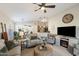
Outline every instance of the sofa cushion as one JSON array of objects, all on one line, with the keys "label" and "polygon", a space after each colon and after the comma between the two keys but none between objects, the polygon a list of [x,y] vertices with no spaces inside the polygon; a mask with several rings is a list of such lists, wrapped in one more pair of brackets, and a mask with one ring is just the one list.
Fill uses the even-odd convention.
[{"label": "sofa cushion", "polygon": [[0,51],[0,56],[7,56],[8,54],[8,52],[7,54],[8,50],[6,46],[4,46]]},{"label": "sofa cushion", "polygon": [[31,36],[30,40],[31,39],[32,40],[37,39],[37,36]]},{"label": "sofa cushion", "polygon": [[34,47],[38,45],[43,43],[43,41],[38,39],[34,39],[36,40],[30,40],[28,44],[27,43],[27,47]]},{"label": "sofa cushion", "polygon": [[6,53],[8,50],[6,46],[4,46],[1,50],[0,48],[0,53],[3,52],[1,53]]},{"label": "sofa cushion", "polygon": [[21,54],[21,46],[17,46],[12,49],[8,51],[8,55],[11,56],[20,56]]},{"label": "sofa cushion", "polygon": [[0,56],[4,56],[9,55],[7,54],[8,50],[4,42],[5,41],[1,39],[0,42]]},{"label": "sofa cushion", "polygon": [[8,41],[4,43],[7,45],[5,46],[9,49],[7,50],[10,50],[15,47],[18,46],[12,41]]}]

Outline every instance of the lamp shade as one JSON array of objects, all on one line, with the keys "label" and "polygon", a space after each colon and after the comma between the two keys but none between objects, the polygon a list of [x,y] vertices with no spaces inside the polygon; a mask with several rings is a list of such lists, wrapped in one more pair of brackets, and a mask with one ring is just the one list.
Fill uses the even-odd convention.
[{"label": "lamp shade", "polygon": [[25,34],[23,32],[19,32],[19,36],[23,36]]}]

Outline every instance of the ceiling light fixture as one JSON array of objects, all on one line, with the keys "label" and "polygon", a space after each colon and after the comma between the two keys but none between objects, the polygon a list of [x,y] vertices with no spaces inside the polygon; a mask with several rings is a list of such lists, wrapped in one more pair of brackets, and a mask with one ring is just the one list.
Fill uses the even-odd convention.
[{"label": "ceiling light fixture", "polygon": [[41,10],[45,10],[45,7],[41,7]]}]

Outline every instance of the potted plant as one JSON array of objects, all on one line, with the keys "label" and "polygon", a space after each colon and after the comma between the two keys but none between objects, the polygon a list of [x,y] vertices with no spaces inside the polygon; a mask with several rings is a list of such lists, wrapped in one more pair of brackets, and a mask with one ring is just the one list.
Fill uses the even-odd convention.
[{"label": "potted plant", "polygon": [[14,39],[17,41],[19,38],[19,33],[15,31],[14,32]]}]

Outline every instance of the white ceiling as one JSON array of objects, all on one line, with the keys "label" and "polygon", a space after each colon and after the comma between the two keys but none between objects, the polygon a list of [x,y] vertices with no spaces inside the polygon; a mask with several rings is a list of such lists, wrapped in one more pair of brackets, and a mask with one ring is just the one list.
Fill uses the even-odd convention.
[{"label": "white ceiling", "polygon": [[[45,17],[48,18],[52,17],[58,13],[67,9],[71,7],[72,6],[76,5],[78,3],[74,4],[76,3],[53,3],[49,4],[51,5],[55,4],[56,6],[56,8],[49,9],[51,8],[45,10],[47,10],[47,13],[45,13],[41,10],[40,10],[36,12],[33,11],[37,9],[40,7],[36,5],[31,3],[3,3],[1,4],[0,5],[0,10],[4,12],[4,14],[5,12],[7,16],[8,15],[13,21],[18,22],[23,22],[21,21],[26,22],[28,22],[36,20],[39,20],[40,18],[41,16],[41,18]],[[49,5],[48,2],[47,5]]]}]

